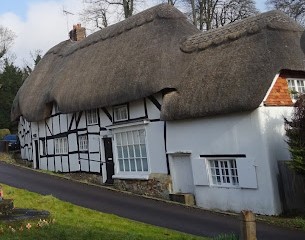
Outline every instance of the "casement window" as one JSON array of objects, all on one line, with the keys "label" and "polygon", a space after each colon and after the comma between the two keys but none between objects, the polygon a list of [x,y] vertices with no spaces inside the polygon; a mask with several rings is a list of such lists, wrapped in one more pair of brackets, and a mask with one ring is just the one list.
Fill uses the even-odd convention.
[{"label": "casement window", "polygon": [[67,137],[62,137],[64,138],[58,138],[54,139],[55,147],[55,154],[67,154],[68,152],[68,142]]},{"label": "casement window", "polygon": [[115,106],[113,109],[114,121],[123,121],[128,120],[128,109],[127,105],[121,105],[119,106]]},{"label": "casement window", "polygon": [[88,136],[86,135],[80,135],[79,137],[78,135],[79,150],[82,151],[87,151],[88,149]]},{"label": "casement window", "polygon": [[117,159],[119,167],[119,172],[148,172],[148,164],[146,146],[145,136],[145,132],[144,128],[139,130],[134,130],[123,132],[115,133],[115,140],[117,156]]},{"label": "casement window", "polygon": [[290,91],[292,99],[296,100],[300,95],[305,93],[305,79],[288,78],[287,80],[288,82],[288,87]]},{"label": "casement window", "polygon": [[239,185],[239,180],[237,168],[236,161],[235,159],[209,159],[210,173],[211,185],[217,186],[232,187],[238,187]]},{"label": "casement window", "polygon": [[98,123],[98,118],[97,109],[94,109],[86,111],[87,123],[89,125],[99,124]]}]

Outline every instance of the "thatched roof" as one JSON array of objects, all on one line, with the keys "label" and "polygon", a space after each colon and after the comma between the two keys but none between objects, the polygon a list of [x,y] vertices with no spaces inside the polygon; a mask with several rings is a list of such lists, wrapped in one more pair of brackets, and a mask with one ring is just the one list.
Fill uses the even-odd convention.
[{"label": "thatched roof", "polygon": [[165,120],[180,119],[251,110],[257,108],[266,94],[276,73],[283,69],[298,70],[305,70],[304,55],[300,46],[301,36],[304,30],[281,12],[273,11],[243,20],[212,31],[202,33],[189,23],[183,14],[173,7],[165,4],[154,7],[131,17],[126,20],[95,33],[80,42],[65,41],[48,51],[31,75],[26,80],[20,89],[15,99],[12,110],[12,120],[22,115],[29,121],[39,121],[49,116],[52,104],[56,102],[61,112],[66,113],[119,104],[145,97],[165,89],[176,89],[165,95],[160,116]]}]

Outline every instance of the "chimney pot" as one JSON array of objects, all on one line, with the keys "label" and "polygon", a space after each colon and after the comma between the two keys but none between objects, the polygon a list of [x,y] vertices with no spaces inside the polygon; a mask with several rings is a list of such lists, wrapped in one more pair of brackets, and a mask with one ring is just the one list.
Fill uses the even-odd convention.
[{"label": "chimney pot", "polygon": [[83,26],[82,28],[80,23],[79,23],[75,25],[73,25],[73,29],[69,32],[69,36],[72,41],[79,41],[83,40],[86,36],[86,30]]}]

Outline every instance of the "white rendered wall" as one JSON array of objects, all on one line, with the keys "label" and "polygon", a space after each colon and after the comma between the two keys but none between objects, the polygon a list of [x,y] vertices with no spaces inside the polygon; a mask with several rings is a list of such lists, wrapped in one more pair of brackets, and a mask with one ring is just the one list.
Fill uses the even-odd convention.
[{"label": "white rendered wall", "polygon": [[167,174],[167,167],[165,150],[165,146],[164,133],[163,135],[164,129],[164,122],[159,121],[161,122],[151,122],[147,125],[145,126],[146,136],[146,141],[147,151],[149,158],[150,169],[150,173],[160,173]]},{"label": "white rendered wall", "polygon": [[[195,195],[197,204],[202,207],[208,209],[215,209],[235,211],[237,212],[247,208],[257,213],[266,214],[279,214],[281,210],[276,180],[277,169],[276,162],[278,160],[287,159],[288,152],[283,139],[283,114],[290,114],[290,107],[280,108],[276,107],[270,108],[261,107],[254,111],[246,113],[198,119],[167,122],[167,151],[172,153],[175,152],[191,152],[191,159],[193,168],[197,166],[196,161],[200,160],[200,155],[211,155],[246,154],[246,161],[253,162],[256,171],[258,188],[254,189],[228,188],[198,185],[195,186]],[[203,174],[207,174],[206,169],[202,169]],[[272,155],[271,152],[278,152]],[[272,116],[268,121],[268,116]]]}]

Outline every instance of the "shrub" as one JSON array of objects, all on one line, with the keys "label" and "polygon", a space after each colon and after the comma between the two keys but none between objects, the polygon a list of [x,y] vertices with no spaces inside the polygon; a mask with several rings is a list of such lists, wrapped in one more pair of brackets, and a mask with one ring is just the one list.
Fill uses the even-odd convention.
[{"label": "shrub", "polygon": [[2,140],[5,135],[10,134],[10,130],[8,129],[0,129],[0,140]]},{"label": "shrub", "polygon": [[287,143],[289,146],[289,150],[291,155],[292,161],[288,165],[293,169],[299,174],[305,175],[305,95],[302,95],[299,99],[295,104],[294,111],[292,117],[290,121],[285,118],[285,123],[286,135],[288,138]]}]

